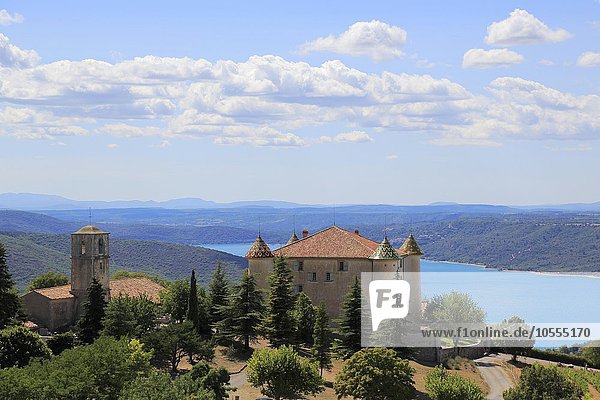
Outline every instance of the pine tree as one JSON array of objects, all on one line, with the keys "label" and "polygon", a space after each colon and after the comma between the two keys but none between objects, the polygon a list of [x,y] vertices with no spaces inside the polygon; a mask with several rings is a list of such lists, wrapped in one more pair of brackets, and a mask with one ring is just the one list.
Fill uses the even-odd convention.
[{"label": "pine tree", "polygon": [[304,292],[300,292],[296,298],[294,312],[294,318],[297,340],[301,343],[312,344],[313,336],[313,330],[315,319],[315,309],[309,297]]},{"label": "pine tree", "polygon": [[294,297],[292,291],[292,286],[293,278],[284,258],[278,257],[274,259],[274,268],[273,273],[269,276],[270,289],[264,325],[264,330],[273,345],[277,347],[293,340],[294,328],[293,314],[294,302]]},{"label": "pine tree", "polygon": [[325,306],[321,305],[315,308],[315,320],[313,332],[313,357],[319,364],[321,375],[323,374],[323,369],[329,369],[332,367],[331,358],[331,330],[329,326],[329,319]]},{"label": "pine tree", "polygon": [[103,327],[102,321],[105,315],[105,309],[106,305],[105,296],[105,291],[100,283],[94,278],[90,286],[87,291],[87,298],[83,305],[83,313],[78,322],[78,326],[80,330],[79,334],[81,341],[87,344],[93,343],[98,336]]},{"label": "pine tree", "polygon": [[229,283],[220,263],[219,263],[213,275],[212,280],[209,285],[209,318],[211,325],[215,326],[225,318],[225,311],[229,304],[230,288]]},{"label": "pine tree", "polygon": [[255,279],[246,268],[244,272],[239,284],[234,290],[234,294],[231,303],[226,312],[227,317],[218,324],[218,331],[225,337],[235,338],[237,337],[243,339],[245,348],[247,351],[250,347],[250,340],[257,337],[262,316],[263,309],[262,296],[256,285]]},{"label": "pine tree", "polygon": [[2,329],[9,325],[15,323],[20,310],[20,300],[7,266],[5,250],[1,242],[0,244],[0,329]]},{"label": "pine tree", "polygon": [[335,350],[345,358],[349,358],[353,354],[361,349],[361,290],[359,278],[355,277],[354,283],[350,286],[344,302],[342,306],[342,317],[339,322],[339,330],[336,332],[339,337],[335,343]]},{"label": "pine tree", "polygon": [[188,301],[188,306],[186,319],[191,322],[195,331],[199,333],[200,332],[199,317],[198,297],[197,290],[197,284],[195,274],[195,270],[192,270],[190,281],[190,287]]}]

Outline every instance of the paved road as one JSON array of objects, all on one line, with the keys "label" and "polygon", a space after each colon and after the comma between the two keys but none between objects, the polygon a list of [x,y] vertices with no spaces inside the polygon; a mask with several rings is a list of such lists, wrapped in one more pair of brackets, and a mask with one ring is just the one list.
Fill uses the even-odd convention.
[{"label": "paved road", "polygon": [[483,378],[489,386],[490,390],[487,399],[490,400],[502,400],[503,398],[502,394],[504,391],[512,386],[511,380],[505,373],[502,367],[496,364],[498,358],[494,356],[485,356],[474,361]]},{"label": "paved road", "polygon": [[242,371],[236,374],[231,374],[230,377],[230,386],[236,387],[239,388],[246,384],[247,382],[247,374],[245,369],[242,370]]}]

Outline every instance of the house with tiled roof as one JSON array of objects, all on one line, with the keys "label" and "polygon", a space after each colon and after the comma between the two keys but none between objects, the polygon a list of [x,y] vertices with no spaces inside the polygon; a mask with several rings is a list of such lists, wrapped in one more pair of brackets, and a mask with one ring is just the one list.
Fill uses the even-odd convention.
[{"label": "house with tiled roof", "polygon": [[399,249],[395,249],[386,237],[379,243],[361,235],[357,229],[353,232],[336,226],[333,226],[310,235],[307,230],[303,230],[301,239],[294,233],[287,244],[272,251],[259,234],[246,255],[249,271],[255,278],[260,289],[267,291],[269,287],[268,279],[273,270],[273,259],[279,256],[285,258],[292,272],[295,292],[305,292],[316,305],[324,304],[332,317],[339,316],[344,297],[353,280],[363,272],[408,272],[415,282],[411,284],[411,303],[420,304],[420,258],[423,254],[412,233]]},{"label": "house with tiled roof", "polygon": [[140,296],[147,296],[151,301],[159,302],[159,294],[163,287],[157,283],[147,278],[141,277],[110,280],[110,262],[109,233],[89,224],[71,235],[71,284],[33,290],[22,296],[23,305],[29,319],[38,325],[52,331],[64,329],[75,324],[81,314],[87,291],[94,278],[103,285],[106,295],[106,300],[121,296],[135,297]]}]

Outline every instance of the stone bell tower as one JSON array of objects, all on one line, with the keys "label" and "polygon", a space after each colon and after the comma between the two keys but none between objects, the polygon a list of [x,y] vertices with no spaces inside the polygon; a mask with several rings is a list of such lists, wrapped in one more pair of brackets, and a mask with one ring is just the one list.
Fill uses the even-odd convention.
[{"label": "stone bell tower", "polygon": [[106,300],[110,300],[109,273],[109,233],[89,224],[71,235],[71,293],[77,297],[79,305],[83,303],[88,289],[94,277],[101,284],[106,293]]}]

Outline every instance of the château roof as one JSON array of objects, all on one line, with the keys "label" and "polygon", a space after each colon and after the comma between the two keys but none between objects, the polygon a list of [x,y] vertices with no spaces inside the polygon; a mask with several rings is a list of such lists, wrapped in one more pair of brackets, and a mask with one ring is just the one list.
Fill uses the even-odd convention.
[{"label": "ch\u00e2teau roof", "polygon": [[279,256],[297,258],[369,258],[378,247],[378,243],[359,235],[359,234],[345,230],[336,226],[333,226],[282,247],[273,251],[274,255]]},{"label": "ch\u00e2teau roof", "polygon": [[91,225],[88,225],[83,227],[73,234],[105,234],[108,233],[101,230],[101,229],[95,226]]},{"label": "ch\u00e2teau roof", "polygon": [[382,260],[396,260],[400,258],[397,253],[388,240],[386,235],[383,240],[369,258],[373,259]]},{"label": "ch\u00e2teau roof", "polygon": [[419,255],[419,256],[423,255],[423,253],[421,249],[417,243],[411,232],[408,237],[400,248],[398,252],[402,255]]},{"label": "ch\u00e2teau roof", "polygon": [[290,238],[287,243],[287,245],[291,244],[299,240],[299,238],[297,236],[295,231],[294,231],[292,236]]},{"label": "ch\u00e2teau roof", "polygon": [[[159,294],[163,287],[159,284],[147,278],[140,277],[128,278],[110,281],[111,298],[115,298],[120,296],[135,297],[145,295],[154,302],[159,302]],[[51,300],[67,299],[76,297],[71,292],[71,284],[57,286],[48,288],[38,289],[33,291]]]},{"label": "ch\u00e2teau roof", "polygon": [[273,254],[268,245],[264,241],[259,234],[257,238],[251,247],[248,251],[245,256],[247,258],[272,258]]}]

